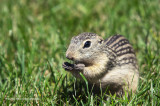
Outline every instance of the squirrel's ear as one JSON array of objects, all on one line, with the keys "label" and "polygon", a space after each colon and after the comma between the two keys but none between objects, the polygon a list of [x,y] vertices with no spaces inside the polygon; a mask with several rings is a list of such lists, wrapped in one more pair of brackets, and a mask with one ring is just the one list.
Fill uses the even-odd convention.
[{"label": "squirrel's ear", "polygon": [[71,39],[71,42],[74,42],[75,37],[74,35]]},{"label": "squirrel's ear", "polygon": [[98,43],[102,44],[104,41],[102,37],[98,36],[99,40],[98,38]]}]

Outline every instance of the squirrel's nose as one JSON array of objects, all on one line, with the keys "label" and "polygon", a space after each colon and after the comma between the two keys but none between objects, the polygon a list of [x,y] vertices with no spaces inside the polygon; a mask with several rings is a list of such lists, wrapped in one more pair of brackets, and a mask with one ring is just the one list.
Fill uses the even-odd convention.
[{"label": "squirrel's nose", "polygon": [[67,55],[66,53],[66,58],[70,60],[74,60],[73,54],[72,53],[68,53]]}]

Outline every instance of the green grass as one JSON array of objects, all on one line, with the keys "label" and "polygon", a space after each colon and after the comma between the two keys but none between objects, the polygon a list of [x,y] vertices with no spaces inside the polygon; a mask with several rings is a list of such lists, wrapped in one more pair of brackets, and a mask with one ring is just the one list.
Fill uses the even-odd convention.
[{"label": "green grass", "polygon": [[[91,0],[51,0],[1,0],[0,3],[0,104],[10,104],[21,105],[25,104],[54,105],[93,105],[98,104],[100,105],[104,103],[112,105],[118,104],[121,105],[160,105],[160,4],[159,0]],[[83,32],[94,32],[105,38],[115,34],[121,34],[128,38],[135,49],[139,65],[140,78],[137,93],[129,98],[125,96],[120,99],[110,95],[108,99],[104,99],[103,95],[99,96],[93,95],[87,88],[87,82],[81,81],[75,78],[69,73],[66,72],[62,67],[62,63],[66,61],[65,52],[68,46],[71,37]]]}]

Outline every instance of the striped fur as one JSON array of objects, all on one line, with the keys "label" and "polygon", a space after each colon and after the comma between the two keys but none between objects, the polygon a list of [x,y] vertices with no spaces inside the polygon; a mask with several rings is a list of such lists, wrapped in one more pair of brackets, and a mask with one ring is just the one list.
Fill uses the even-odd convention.
[{"label": "striped fur", "polygon": [[109,49],[106,51],[110,50],[108,51],[112,51],[108,53],[109,57],[112,57],[112,60],[115,60],[117,65],[121,65],[119,66],[126,64],[131,64],[137,68],[138,68],[137,66],[137,62],[136,58],[135,53],[132,47],[127,39],[121,35],[114,35],[116,36],[112,36],[105,40],[106,49],[107,48]]}]

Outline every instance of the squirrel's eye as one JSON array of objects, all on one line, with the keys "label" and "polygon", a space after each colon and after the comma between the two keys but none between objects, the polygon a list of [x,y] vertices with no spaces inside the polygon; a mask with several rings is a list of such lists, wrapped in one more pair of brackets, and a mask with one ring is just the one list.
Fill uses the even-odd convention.
[{"label": "squirrel's eye", "polygon": [[86,41],[83,48],[87,48],[90,47],[91,43],[91,41]]}]

